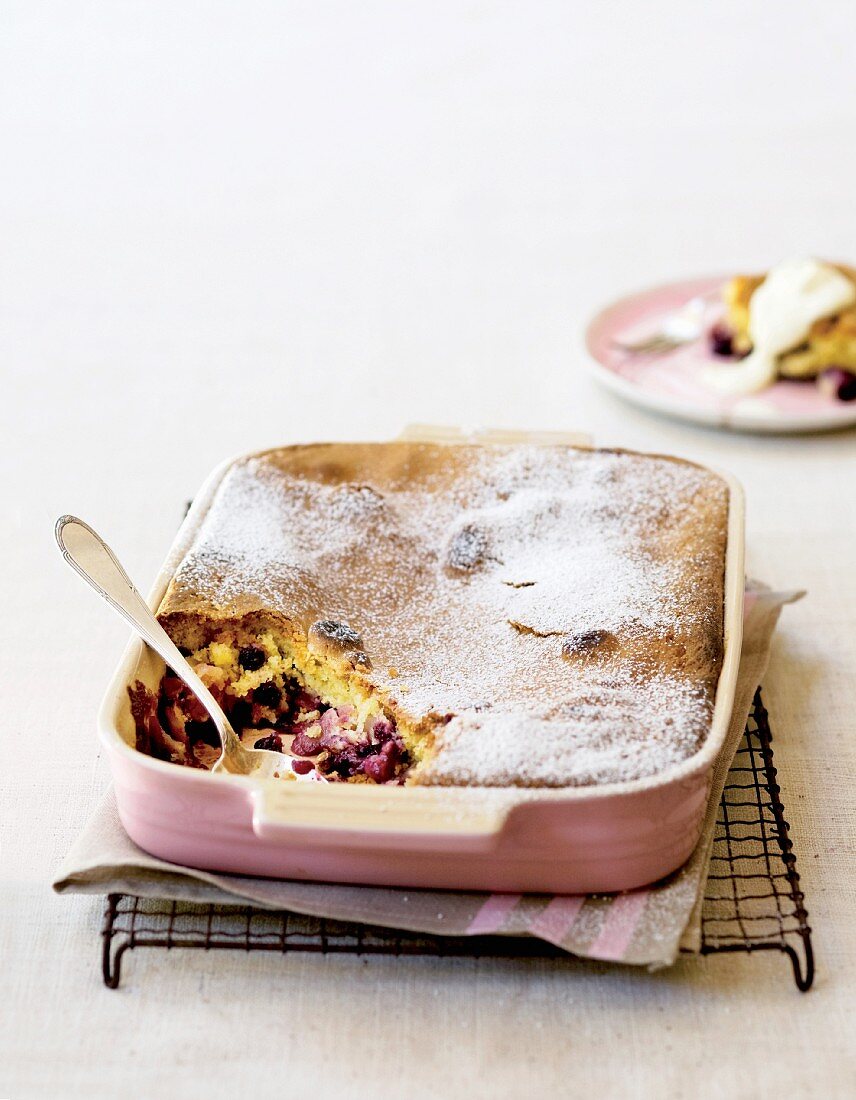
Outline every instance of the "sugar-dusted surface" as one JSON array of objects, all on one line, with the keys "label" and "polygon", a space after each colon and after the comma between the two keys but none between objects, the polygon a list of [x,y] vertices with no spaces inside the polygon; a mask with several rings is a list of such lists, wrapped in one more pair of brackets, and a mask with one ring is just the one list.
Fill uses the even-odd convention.
[{"label": "sugar-dusted surface", "polygon": [[241,461],[228,471],[191,550],[179,567],[161,611],[171,629],[267,610],[284,616],[304,635],[319,618],[345,622],[358,633],[372,666],[365,674],[397,710],[436,738],[438,749],[412,776],[422,783],[550,786],[606,782],[652,774],[694,753],[706,734],[721,655],[723,582],[727,489],[719,477],[689,464],[663,458],[555,447],[448,447],[419,444],[296,447]]}]

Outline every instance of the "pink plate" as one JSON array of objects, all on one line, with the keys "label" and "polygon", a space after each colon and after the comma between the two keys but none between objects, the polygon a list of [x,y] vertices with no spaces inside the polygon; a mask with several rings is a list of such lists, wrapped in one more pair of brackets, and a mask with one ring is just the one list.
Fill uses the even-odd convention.
[{"label": "pink plate", "polygon": [[[635,404],[681,419],[740,431],[772,433],[797,433],[835,430],[856,424],[856,402],[845,403],[823,396],[812,382],[780,381],[761,393],[746,398],[719,394],[704,383],[703,370],[723,361],[709,350],[707,331],[723,314],[719,290],[725,281],[724,277],[707,277],[658,287],[624,298],[602,310],[591,322],[586,333],[586,346],[593,359],[595,376],[606,386]],[[699,339],[668,353],[655,356],[628,353],[616,345],[640,340],[660,330],[667,317],[695,297],[706,298],[704,330]]]}]

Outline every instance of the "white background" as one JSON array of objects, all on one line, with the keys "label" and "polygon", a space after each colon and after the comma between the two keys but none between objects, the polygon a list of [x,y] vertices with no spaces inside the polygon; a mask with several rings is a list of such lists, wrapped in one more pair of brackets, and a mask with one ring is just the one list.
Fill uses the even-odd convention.
[{"label": "white background", "polygon": [[[661,421],[598,391],[584,374],[580,334],[591,311],[622,292],[684,275],[759,269],[794,252],[856,261],[856,11],[851,3],[678,2],[522,3],[3,3],[0,13],[0,437],[3,450],[2,873],[0,880],[0,1093],[16,1096],[254,1095],[773,1095],[844,1096],[853,1080],[854,880],[856,445],[853,434],[790,440],[731,436]],[[777,737],[777,756],[816,934],[820,974],[815,992],[799,1000],[779,956],[691,961],[657,976],[584,965],[179,956],[130,958],[121,992],[99,986],[96,900],[52,897],[47,882],[108,780],[94,734],[94,711],[126,631],[62,565],[51,541],[57,514],[77,511],[104,532],[144,587],[154,575],[188,500],[213,464],[233,453],[289,441],[389,437],[410,421],[591,430],[599,443],[669,451],[731,469],[747,486],[749,568],[774,586],[807,586],[810,598],[786,612],[766,686]]]}]

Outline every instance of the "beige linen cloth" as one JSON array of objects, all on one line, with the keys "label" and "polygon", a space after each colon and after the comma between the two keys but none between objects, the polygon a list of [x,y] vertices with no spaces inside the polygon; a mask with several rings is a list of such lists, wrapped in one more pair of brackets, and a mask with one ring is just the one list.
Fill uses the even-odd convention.
[{"label": "beige linen cloth", "polygon": [[144,852],[131,841],[120,824],[112,791],[107,793],[61,867],[52,886],[59,892],[119,893],[200,903],[241,904],[438,935],[496,934],[537,937],[582,957],[659,967],[672,964],[681,949],[699,951],[701,944],[701,908],[713,840],[717,809],[732,759],[740,742],[754,695],[767,667],[772,636],[782,607],[800,597],[799,592],[773,592],[756,582],[747,583],[743,648],[729,738],[715,771],[701,839],[689,861],[677,872],[655,885],[615,895],[529,895],[473,893],[285,881],[213,873],[168,863]]}]

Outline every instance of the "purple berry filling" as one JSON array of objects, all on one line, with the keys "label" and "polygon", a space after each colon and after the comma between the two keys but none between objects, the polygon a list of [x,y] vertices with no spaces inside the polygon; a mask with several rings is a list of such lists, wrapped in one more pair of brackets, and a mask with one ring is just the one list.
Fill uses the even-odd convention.
[{"label": "purple berry filling", "polygon": [[817,387],[824,395],[842,402],[848,402],[856,400],[856,374],[846,369],[838,367],[830,367],[821,372],[817,379]]},{"label": "purple berry filling", "polygon": [[712,352],[718,356],[729,357],[734,356],[733,339],[733,335],[730,329],[720,321],[712,327],[709,334],[710,347]]},{"label": "purple berry filling", "polygon": [[312,693],[303,688],[298,688],[294,698],[294,704],[296,712],[306,712],[319,711],[323,709],[323,705],[320,698]]},{"label": "purple berry filling", "polygon": [[[361,776],[377,784],[399,780],[411,762],[394,720],[383,714],[372,716],[357,727],[357,709],[351,705],[332,706],[288,677],[282,685],[270,679],[239,698],[232,694],[232,685],[214,684],[211,689],[223,707],[233,727],[258,749],[290,753],[296,774],[307,775],[313,768],[330,780],[342,781]],[[142,750],[189,766],[210,767],[211,755],[206,747],[219,748],[218,732],[202,706],[169,669],[162,679],[157,696],[142,691],[135,696],[137,737]],[[239,650],[239,663],[244,670],[254,671],[264,665],[267,653],[258,645],[249,644]]]},{"label": "purple berry filling", "polygon": [[270,681],[257,686],[252,693],[252,699],[254,703],[273,709],[278,707],[282,699],[282,691],[278,688],[274,682]]},{"label": "purple berry filling", "polygon": [[258,646],[250,645],[240,649],[238,657],[238,662],[241,668],[248,671],[255,671],[262,667],[266,660],[266,655],[264,650]]},{"label": "purple berry filling", "polygon": [[296,734],[291,745],[291,751],[295,756],[310,757],[317,756],[322,750],[321,738],[314,738],[302,731]]},{"label": "purple berry filling", "polygon": [[283,752],[283,745],[281,737],[278,733],[272,733],[255,741],[254,746],[257,749],[264,749],[279,752]]}]

